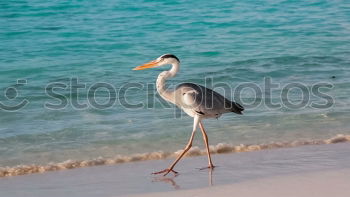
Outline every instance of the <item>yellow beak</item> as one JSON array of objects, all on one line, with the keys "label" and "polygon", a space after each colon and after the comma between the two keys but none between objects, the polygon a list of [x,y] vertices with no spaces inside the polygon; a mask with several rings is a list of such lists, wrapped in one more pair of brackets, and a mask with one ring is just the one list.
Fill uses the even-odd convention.
[{"label": "yellow beak", "polygon": [[149,62],[140,66],[135,67],[133,70],[142,70],[150,68],[157,67],[158,65],[158,61],[154,60],[154,61]]}]

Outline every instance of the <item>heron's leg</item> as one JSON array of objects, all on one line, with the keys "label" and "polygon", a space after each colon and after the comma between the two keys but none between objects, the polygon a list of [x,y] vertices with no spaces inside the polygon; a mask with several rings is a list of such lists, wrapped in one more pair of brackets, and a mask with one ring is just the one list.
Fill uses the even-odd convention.
[{"label": "heron's leg", "polygon": [[201,121],[200,120],[199,124],[203,137],[203,139],[205,143],[208,156],[209,165],[208,168],[213,168],[215,167],[212,162],[209,148],[208,137],[206,133],[203,125]]},{"label": "heron's leg", "polygon": [[192,146],[192,144],[194,137],[199,121],[199,117],[197,116],[194,117],[194,121],[193,130],[191,136],[188,143],[183,151],[177,158],[170,166],[169,168],[158,172],[152,173],[153,174],[158,174],[165,173],[164,176],[168,174],[169,172],[173,172],[173,173],[177,174],[177,172],[173,170],[174,167],[185,154]]}]

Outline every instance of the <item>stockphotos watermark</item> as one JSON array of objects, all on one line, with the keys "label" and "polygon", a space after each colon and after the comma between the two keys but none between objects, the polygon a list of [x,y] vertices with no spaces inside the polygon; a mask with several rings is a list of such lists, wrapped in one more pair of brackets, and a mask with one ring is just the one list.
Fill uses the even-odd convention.
[{"label": "stockphotos watermark", "polygon": [[[131,109],[154,108],[158,106],[165,108],[174,108],[174,106],[160,97],[156,92],[155,83],[134,83],[130,82],[117,86],[110,83],[102,82],[97,82],[90,85],[80,82],[78,78],[71,78],[65,82],[53,82],[46,84],[42,90],[44,95],[48,99],[41,105],[48,110],[62,110],[69,106],[76,110],[82,110],[92,108],[99,110],[122,107],[126,109]],[[205,86],[217,91],[225,97],[240,104],[247,110],[251,110],[263,106],[269,109],[277,109],[284,108],[296,110],[308,107],[319,109],[329,109],[334,105],[335,99],[328,93],[334,88],[333,84],[322,82],[307,85],[299,82],[293,82],[285,84],[274,83],[272,79],[268,77],[263,79],[261,84],[250,82],[235,84],[220,82],[214,83],[213,78],[204,78]],[[22,79],[18,79],[15,85],[8,87],[3,90],[3,98],[0,102],[0,110],[10,112],[18,111],[30,105],[30,99],[20,95],[22,90],[30,83],[26,80]],[[204,99],[209,96],[205,92],[205,96],[200,96],[200,102],[196,102],[197,105],[203,102],[213,101],[216,99]],[[213,106],[213,103],[206,103],[206,106]],[[101,92],[105,93],[101,100]],[[224,106],[228,108],[233,106]]]}]

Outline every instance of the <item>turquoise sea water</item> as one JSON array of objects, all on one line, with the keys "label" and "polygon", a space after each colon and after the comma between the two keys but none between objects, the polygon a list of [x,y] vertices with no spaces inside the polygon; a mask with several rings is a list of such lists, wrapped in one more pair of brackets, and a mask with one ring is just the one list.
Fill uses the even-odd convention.
[{"label": "turquoise sea water", "polygon": [[[50,162],[60,162],[70,159],[79,160],[158,151],[175,151],[182,148],[186,143],[191,131],[192,119],[173,108],[165,108],[157,101],[154,105],[146,98],[153,98],[156,94],[154,83],[159,72],[167,68],[139,71],[132,71],[134,67],[166,53],[172,53],[178,56],[182,63],[180,73],[168,83],[174,85],[183,82],[205,83],[206,77],[212,79],[214,85],[222,83],[230,84],[225,89],[230,90],[245,82],[252,82],[263,88],[264,78],[269,77],[281,87],[274,89],[271,96],[259,96],[262,101],[271,98],[274,103],[280,103],[286,98],[280,95],[282,87],[290,83],[299,82],[309,89],[315,83],[329,83],[335,87],[322,89],[334,99],[334,104],[325,109],[316,109],[310,106],[311,102],[323,103],[327,100],[311,95],[307,106],[298,109],[270,108],[265,105],[249,107],[254,98],[252,91],[242,91],[242,104],[247,108],[243,117],[228,113],[218,120],[206,120],[204,123],[208,132],[210,143],[251,144],[311,139],[325,139],[340,133],[350,135],[350,1],[280,1],[276,0],[260,1],[178,1],[170,0],[154,2],[138,1],[48,1],[38,0],[32,1],[10,0],[0,2],[0,103],[11,107],[26,99],[30,103],[16,111],[0,110],[0,166],[12,166],[22,164],[46,164]],[[87,92],[90,87],[99,82],[111,84],[115,89],[115,102],[109,109],[96,109],[89,104],[89,98],[95,98],[101,103],[109,101],[107,89],[99,89],[95,95]],[[45,94],[46,85],[56,82],[65,84],[69,87],[58,91],[68,99],[65,109],[53,110],[45,107],[45,103],[56,104],[60,101]],[[77,93],[70,93],[70,85],[75,78],[87,85]],[[122,104],[125,100],[133,104],[143,102],[147,107],[128,109]],[[123,87],[131,83],[146,85],[142,88],[133,88],[122,94]],[[299,102],[302,95],[298,90],[289,92],[293,102]],[[71,104],[76,97],[80,104],[89,105],[83,109],[75,109]],[[199,135],[194,145],[203,146]]]}]

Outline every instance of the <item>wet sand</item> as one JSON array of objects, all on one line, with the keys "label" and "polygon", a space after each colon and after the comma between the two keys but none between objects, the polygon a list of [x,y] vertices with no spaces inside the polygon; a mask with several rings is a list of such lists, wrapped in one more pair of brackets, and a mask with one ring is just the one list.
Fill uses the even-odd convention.
[{"label": "wet sand", "polygon": [[316,196],[328,196],[332,194],[336,196],[349,196],[348,184],[350,186],[350,143],[337,143],[339,144],[315,145],[240,153],[214,155],[213,160],[218,167],[212,171],[198,169],[207,165],[207,161],[205,156],[186,158],[179,163],[175,170],[179,171],[179,175],[175,177],[171,175],[165,177],[150,175],[151,172],[166,168],[172,161],[171,159],[165,160],[139,162],[105,166],[88,167],[70,170],[1,178],[0,183],[0,196],[13,197],[39,197],[48,196],[52,197],[71,196],[79,196],[83,197],[98,196],[106,197],[113,196],[162,196],[166,195],[175,196],[232,196],[236,194],[242,196]]},{"label": "wet sand", "polygon": [[340,170],[334,170],[322,172],[318,171],[316,172],[293,175],[289,175],[258,179],[256,180],[249,180],[244,182],[226,185],[210,187],[198,189],[184,190],[172,192],[164,192],[136,195],[132,195],[135,197],[158,197],[168,196],[166,197],[179,196],[183,197],[190,196],[212,197],[215,196],[231,196],[250,197],[254,196],[265,197],[277,196],[290,197],[308,197],[312,196],[325,197],[335,196],[340,197],[346,197],[350,196],[349,183],[350,185],[350,169],[344,169]]}]

